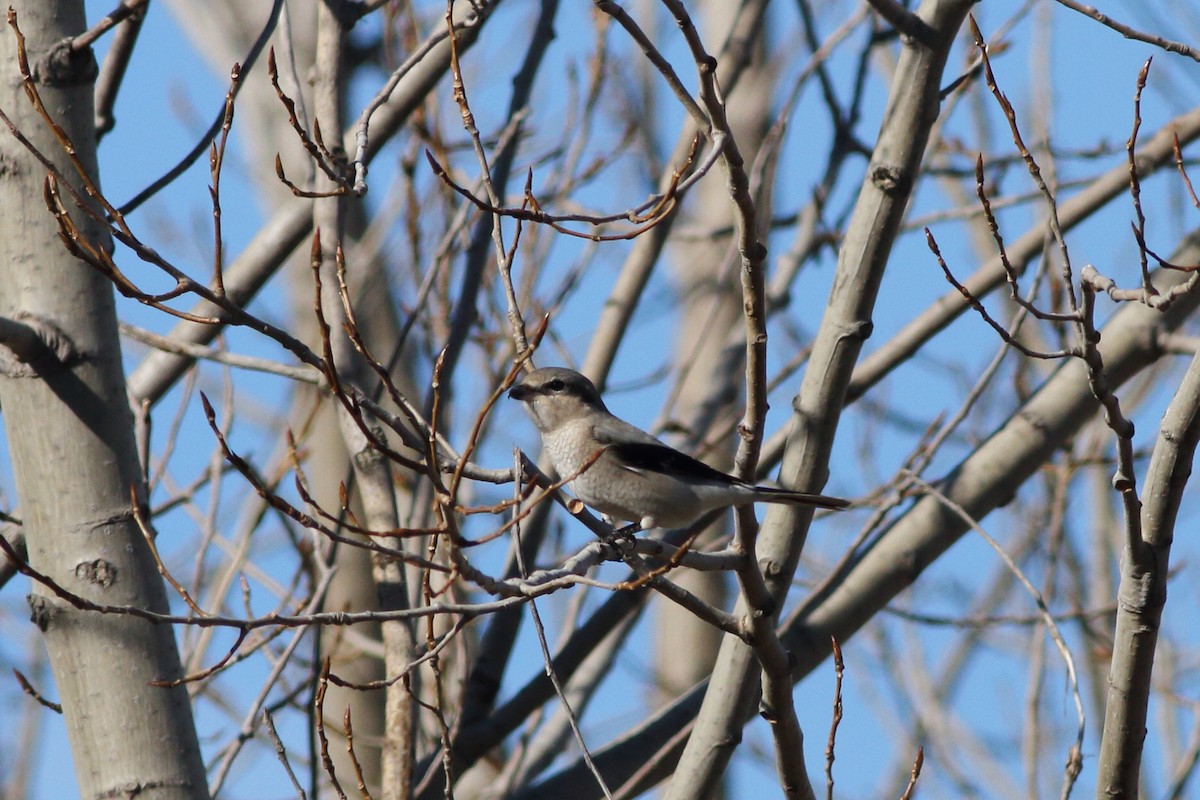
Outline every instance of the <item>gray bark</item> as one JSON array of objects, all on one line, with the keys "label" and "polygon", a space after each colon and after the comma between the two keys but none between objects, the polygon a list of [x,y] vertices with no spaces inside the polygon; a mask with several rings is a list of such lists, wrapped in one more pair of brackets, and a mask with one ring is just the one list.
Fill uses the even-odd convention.
[{"label": "gray bark", "polygon": [[[53,331],[59,347],[26,363],[7,357],[0,378],[0,393],[31,567],[72,593],[96,603],[167,612],[165,590],[131,507],[131,492],[144,504],[145,493],[126,395],[110,282],[70,255],[58,239],[58,226],[42,200],[46,169],[9,133],[0,134],[0,194],[5,212],[0,217],[0,319],[36,321],[35,330]],[[150,682],[175,680],[182,674],[172,628],[129,617],[80,610],[35,579],[29,600],[35,624],[42,630],[66,724],[81,796],[205,800],[208,792],[186,688],[153,687]],[[54,64],[47,59],[57,45],[85,28],[82,1],[17,0],[15,6],[38,89],[51,115],[73,143],[82,166],[94,180],[96,173],[92,101],[93,60],[90,51]],[[35,112],[22,89],[12,31],[0,34],[0,106],[35,147],[50,158],[72,184],[80,183],[52,130]],[[108,234],[72,204],[64,186],[67,207],[88,240],[103,243]]]},{"label": "gray bark", "polygon": [[1191,471],[1200,431],[1200,354],[1196,355],[1163,419],[1142,494],[1143,505],[1140,520],[1127,520],[1126,545],[1122,560],[1112,661],[1108,678],[1108,689],[1099,762],[1098,797],[1137,798],[1143,745],[1147,730],[1147,709],[1152,691],[1152,675],[1163,609],[1166,602],[1171,546],[1180,503]]},{"label": "gray bark", "polygon": [[[783,485],[806,491],[819,491],[827,479],[829,457],[854,363],[871,328],[871,319],[880,281],[917,175],[930,131],[941,106],[938,93],[951,43],[969,8],[962,0],[926,0],[912,18],[925,32],[905,41],[884,120],[840,253],[836,278],[800,392],[793,402],[794,413],[781,475]],[[726,636],[709,686],[667,798],[691,797],[712,787],[723,773],[760,696],[757,665],[752,650],[736,637]],[[778,598],[786,597],[806,536],[812,512],[777,506],[767,512],[758,543],[758,559],[771,567],[769,585]],[[746,614],[746,604],[740,600],[734,614]]]}]

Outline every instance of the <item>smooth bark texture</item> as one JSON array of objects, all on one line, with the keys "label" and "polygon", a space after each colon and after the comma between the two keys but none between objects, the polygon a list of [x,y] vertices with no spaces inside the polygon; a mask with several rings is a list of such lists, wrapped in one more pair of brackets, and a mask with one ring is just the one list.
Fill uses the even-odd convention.
[{"label": "smooth bark texture", "polygon": [[[804,675],[828,657],[830,635],[844,641],[913,581],[967,531],[965,524],[938,499],[925,496],[885,531],[878,543],[857,559],[845,574],[823,591],[810,596],[784,626],[784,640],[797,658],[797,672]],[[1096,415],[1100,405],[1089,388],[1084,368],[1074,360],[1063,364],[1001,427],[937,483],[943,494],[978,520],[1011,500],[1020,485],[1045,464],[1052,454]],[[1124,304],[1101,331],[1100,349],[1105,362],[1107,380],[1114,390],[1162,357],[1161,336],[1179,326],[1200,303],[1200,295],[1184,294],[1167,312],[1158,312],[1136,303]],[[1195,234],[1171,256],[1187,264],[1200,259],[1200,238]],[[1152,275],[1161,292],[1187,279],[1185,274],[1160,269]]]},{"label": "smooth bark texture", "polygon": [[[0,142],[0,317],[28,314],[58,330],[73,354],[65,361],[47,357],[25,365],[8,360],[0,378],[0,394],[31,565],[72,592],[98,603],[168,611],[164,588],[131,506],[131,491],[142,505],[145,497],[123,377],[112,288],[108,281],[69,254],[58,239],[58,226],[42,199],[47,170],[5,130]],[[186,688],[153,687],[150,682],[175,680],[182,674],[172,628],[124,616],[106,616],[77,609],[35,581],[29,600],[35,623],[42,629],[67,726],[80,795],[84,798],[126,797],[204,800],[208,793]],[[83,2],[26,1],[14,3],[37,86],[50,114],[69,137],[84,168],[96,176],[92,100],[94,64],[90,50],[52,64],[47,58],[57,45],[84,29]],[[6,26],[0,38],[0,106],[38,150],[53,160],[72,183],[79,183],[53,132],[34,111],[21,86],[13,32]],[[80,227],[97,242],[107,235],[76,208],[68,208]]]},{"label": "smooth bark texture", "polygon": [[1191,471],[1200,431],[1200,353],[1194,358],[1165,415],[1143,487],[1140,526],[1127,519],[1127,539],[1122,561],[1118,596],[1117,617],[1100,754],[1097,796],[1101,798],[1136,798],[1141,774],[1140,768],[1152,685],[1151,680],[1162,612],[1166,602],[1171,545],[1180,502]]},{"label": "smooth bark texture", "polygon": [[[882,127],[840,252],[835,282],[799,395],[793,403],[792,431],[781,470],[782,485],[806,491],[819,491],[825,484],[833,441],[852,370],[872,326],[871,316],[883,271],[914,185],[931,128],[938,115],[943,68],[953,39],[971,4],[962,0],[928,0],[915,12],[931,35],[905,41]],[[741,737],[741,729],[752,716],[760,693],[757,664],[749,647],[731,635],[725,641],[699,715],[667,797],[672,800],[696,796],[712,787],[723,773]],[[804,542],[812,512],[776,506],[767,513],[758,542],[758,557],[774,594],[782,600],[790,585]],[[747,614],[746,604],[740,599],[734,615]]]}]

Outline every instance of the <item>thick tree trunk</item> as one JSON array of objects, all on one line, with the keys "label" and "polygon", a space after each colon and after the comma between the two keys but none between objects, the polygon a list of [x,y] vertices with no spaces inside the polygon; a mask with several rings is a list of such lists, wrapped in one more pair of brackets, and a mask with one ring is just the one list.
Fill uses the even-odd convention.
[{"label": "thick tree trunk", "polygon": [[[71,592],[97,603],[166,612],[167,603],[162,583],[131,508],[131,490],[145,501],[123,376],[111,286],[107,280],[71,256],[59,240],[55,220],[42,201],[46,169],[6,131],[0,139],[0,320],[26,323],[44,337],[53,330],[57,351],[22,363],[6,351],[0,369],[0,393],[31,566]],[[208,792],[186,689],[154,687],[151,682],[179,678],[181,670],[172,628],[131,617],[79,610],[36,581],[29,599],[35,621],[43,632],[69,734],[81,797],[207,798]],[[54,46],[85,28],[82,1],[15,0],[16,18],[26,37],[30,66],[48,111],[70,139],[83,166],[95,176],[92,86],[95,65],[90,52],[50,61]],[[51,159],[72,183],[80,183],[50,128],[34,111],[21,86],[14,34],[7,27],[0,36],[0,106],[34,147]],[[88,239],[102,243],[107,233],[72,206],[71,214]]]}]

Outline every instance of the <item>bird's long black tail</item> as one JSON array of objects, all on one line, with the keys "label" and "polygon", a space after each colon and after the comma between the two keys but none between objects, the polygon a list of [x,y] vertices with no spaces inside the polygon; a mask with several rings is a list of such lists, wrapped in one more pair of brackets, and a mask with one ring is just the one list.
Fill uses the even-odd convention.
[{"label": "bird's long black tail", "polygon": [[815,506],[821,508],[840,510],[850,505],[850,501],[845,499],[831,496],[793,491],[774,487],[762,486],[755,486],[755,491],[761,494],[761,501]]}]

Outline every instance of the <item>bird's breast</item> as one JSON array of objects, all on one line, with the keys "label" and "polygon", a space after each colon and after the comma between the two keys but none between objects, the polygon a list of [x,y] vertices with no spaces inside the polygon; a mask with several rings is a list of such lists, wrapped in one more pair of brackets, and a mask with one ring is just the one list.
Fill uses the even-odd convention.
[{"label": "bird's breast", "polygon": [[602,449],[590,431],[590,427],[583,420],[574,420],[563,424],[550,434],[543,434],[543,443],[555,469],[562,478],[570,478],[580,472],[597,451]]}]

